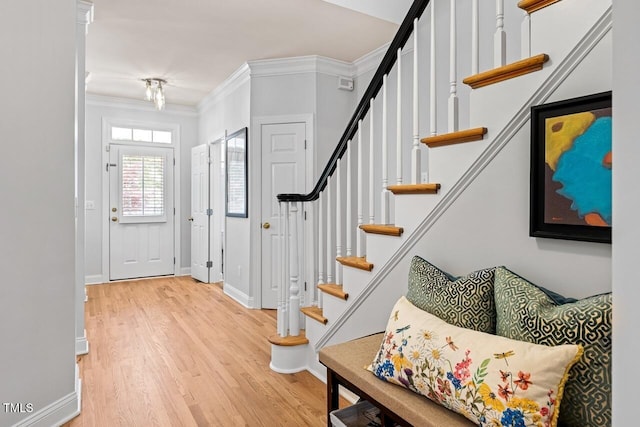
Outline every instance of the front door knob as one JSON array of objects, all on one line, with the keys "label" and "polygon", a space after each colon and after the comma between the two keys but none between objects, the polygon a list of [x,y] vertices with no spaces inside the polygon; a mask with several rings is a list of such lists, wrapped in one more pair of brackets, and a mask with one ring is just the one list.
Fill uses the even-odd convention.
[{"label": "front door knob", "polygon": [[111,216],[111,221],[113,222],[117,222],[118,220],[119,219],[115,216],[113,216],[112,218]]},{"label": "front door knob", "polygon": [[263,225],[264,230],[265,229],[269,229],[270,228],[270,224],[269,222],[265,222]]}]

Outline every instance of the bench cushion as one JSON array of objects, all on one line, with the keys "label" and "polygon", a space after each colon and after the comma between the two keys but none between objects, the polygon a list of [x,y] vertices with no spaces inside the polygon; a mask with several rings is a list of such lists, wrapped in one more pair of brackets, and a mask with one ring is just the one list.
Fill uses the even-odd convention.
[{"label": "bench cushion", "polygon": [[468,427],[476,425],[467,419],[432,402],[423,396],[419,395],[408,390],[380,380],[364,368],[371,363],[373,357],[379,349],[383,338],[383,334],[378,334],[343,343],[325,347],[319,351],[319,359],[321,363],[331,369],[350,383],[369,394],[374,399],[387,408],[402,417],[409,423],[415,426],[436,427]]}]

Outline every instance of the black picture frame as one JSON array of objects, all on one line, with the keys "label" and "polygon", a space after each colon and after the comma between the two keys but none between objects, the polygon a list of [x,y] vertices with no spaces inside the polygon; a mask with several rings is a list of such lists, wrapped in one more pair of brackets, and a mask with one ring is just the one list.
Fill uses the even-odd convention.
[{"label": "black picture frame", "polygon": [[231,217],[248,218],[248,212],[248,128],[245,127],[227,136],[225,142],[225,166],[226,204],[225,211],[227,217]]},{"label": "black picture frame", "polygon": [[605,243],[611,243],[611,122],[612,114],[611,91],[531,107],[530,236]]}]

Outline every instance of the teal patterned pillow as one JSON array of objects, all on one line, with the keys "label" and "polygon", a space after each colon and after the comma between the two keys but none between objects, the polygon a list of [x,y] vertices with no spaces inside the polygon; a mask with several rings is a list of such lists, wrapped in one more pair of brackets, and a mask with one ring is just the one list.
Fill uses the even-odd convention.
[{"label": "teal patterned pillow", "polygon": [[476,271],[460,278],[456,278],[441,270],[419,256],[414,256],[410,266],[407,298],[411,303],[425,311],[438,317],[447,322],[456,326],[488,333],[495,333],[495,327],[496,323],[493,291],[494,273],[495,267]]},{"label": "teal patterned pillow", "polygon": [[580,344],[584,349],[583,357],[571,368],[569,379],[565,386],[564,395],[560,409],[560,424],[564,426],[577,427],[602,427],[611,425],[611,342],[612,320],[612,294],[608,293],[579,300],[563,300],[568,302],[562,302],[557,294],[552,295],[505,268],[497,267],[495,275],[495,295],[497,319],[497,334],[509,338],[543,345]]}]

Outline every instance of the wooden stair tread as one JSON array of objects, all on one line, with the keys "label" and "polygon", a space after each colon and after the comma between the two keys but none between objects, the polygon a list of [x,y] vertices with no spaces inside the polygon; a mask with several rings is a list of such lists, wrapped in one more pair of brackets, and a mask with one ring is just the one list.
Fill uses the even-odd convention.
[{"label": "wooden stair tread", "polygon": [[403,194],[433,194],[437,193],[440,188],[440,184],[436,183],[427,183],[423,184],[414,184],[392,185],[387,187],[387,189],[396,195]]},{"label": "wooden stair tread", "polygon": [[465,78],[462,82],[474,89],[496,83],[543,69],[542,68],[544,63],[548,61],[549,57],[545,54],[541,54],[528,58],[500,67],[490,70]]},{"label": "wooden stair tread", "polygon": [[366,261],[366,258],[362,257],[337,257],[336,260],[343,265],[352,267],[368,271],[371,271],[373,268],[373,264]]},{"label": "wooden stair tread", "polygon": [[317,286],[321,291],[328,294],[347,301],[349,294],[343,291],[343,285],[332,283],[326,284],[321,284]]},{"label": "wooden stair tread", "polygon": [[404,230],[402,227],[398,227],[393,225],[371,224],[364,224],[360,225],[360,229],[367,233],[384,235],[395,236],[401,236]]},{"label": "wooden stair tread", "polygon": [[299,310],[307,316],[321,323],[326,325],[328,321],[329,320],[325,317],[323,315],[322,309],[317,307],[318,306],[312,306],[308,307],[303,307]]},{"label": "wooden stair tread", "polygon": [[422,138],[421,142],[432,148],[461,143],[482,140],[484,136],[487,132],[487,128],[483,127],[480,127],[453,132]]},{"label": "wooden stair tread", "polygon": [[530,14],[545,7],[560,1],[561,0],[522,0],[517,3],[518,7],[524,10]]},{"label": "wooden stair tread", "polygon": [[310,340],[306,339],[305,330],[300,330],[300,334],[296,336],[289,335],[284,337],[282,337],[276,334],[268,337],[268,341],[272,344],[280,346],[296,346],[308,344]]}]

